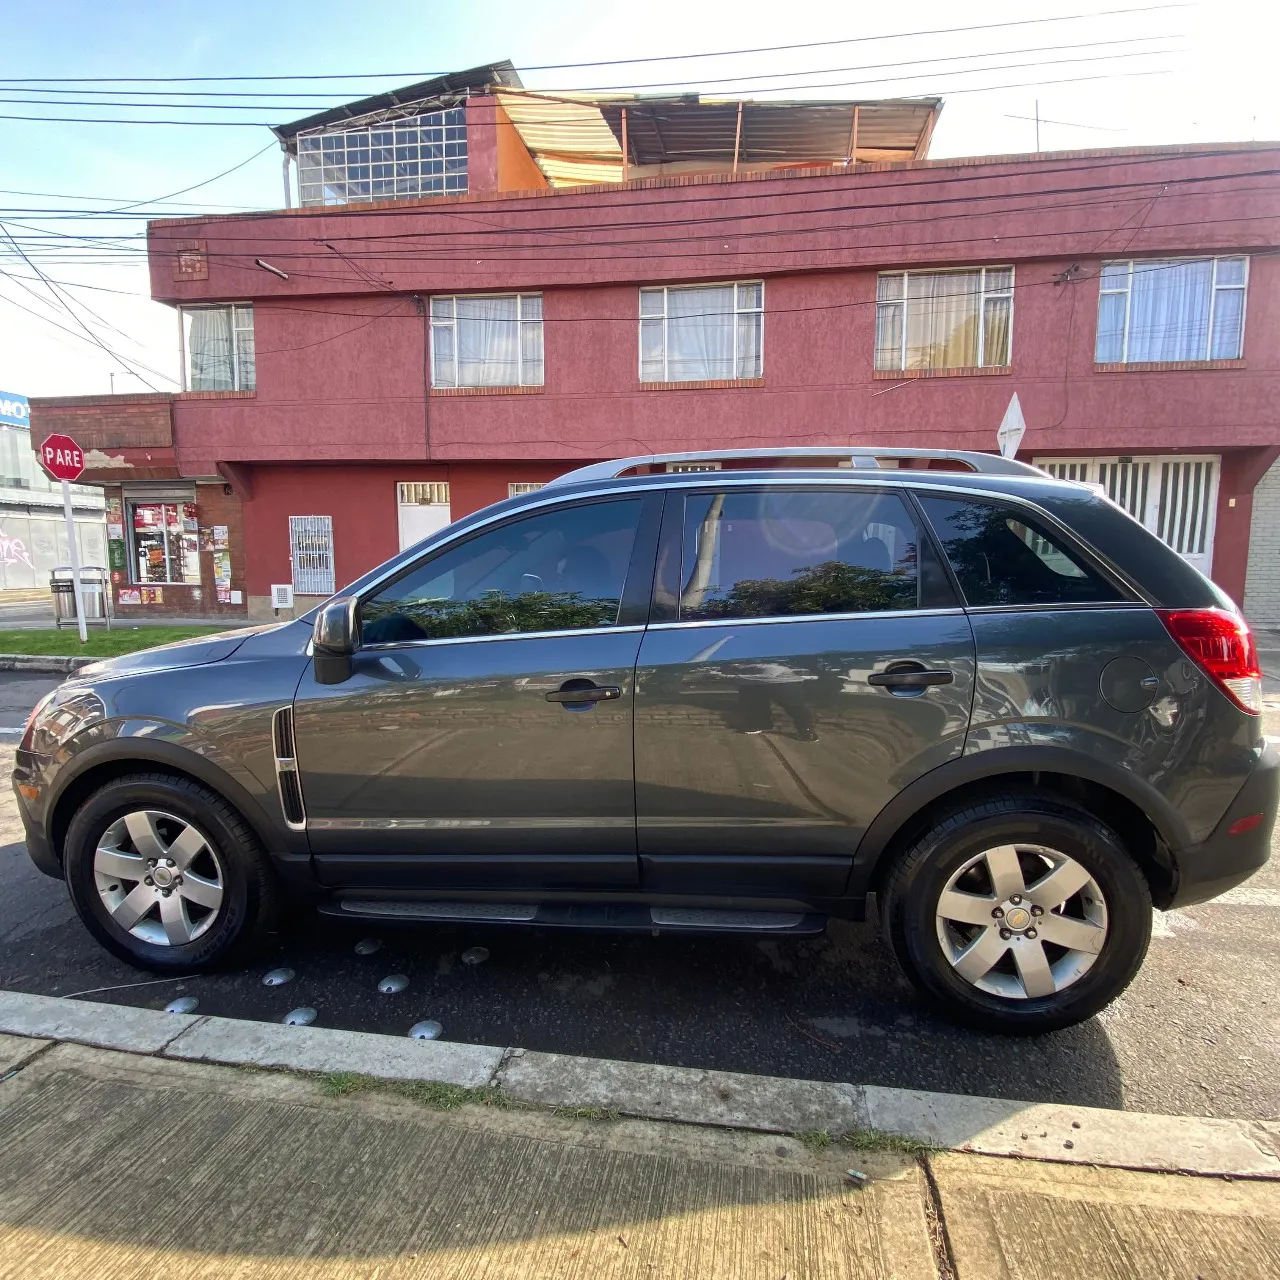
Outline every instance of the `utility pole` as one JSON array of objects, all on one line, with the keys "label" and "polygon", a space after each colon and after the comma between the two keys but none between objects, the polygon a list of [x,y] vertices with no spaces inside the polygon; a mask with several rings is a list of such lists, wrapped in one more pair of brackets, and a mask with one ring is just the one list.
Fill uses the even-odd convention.
[{"label": "utility pole", "polygon": [[110,388],[110,393],[114,396],[114,371],[109,372]]},{"label": "utility pole", "polygon": [[1037,154],[1040,152],[1040,128],[1039,103],[1037,98],[1034,105],[1035,123],[1035,150]]}]

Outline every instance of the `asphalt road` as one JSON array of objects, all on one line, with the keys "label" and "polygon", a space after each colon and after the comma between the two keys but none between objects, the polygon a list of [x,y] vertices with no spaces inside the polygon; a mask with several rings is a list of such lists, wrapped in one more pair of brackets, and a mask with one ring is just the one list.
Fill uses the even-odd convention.
[{"label": "asphalt road", "polygon": [[[897,973],[872,925],[836,923],[819,939],[684,938],[426,926],[368,929],[303,914],[289,921],[249,970],[215,976],[160,981],[111,958],[92,942],[73,914],[61,884],[38,874],[27,859],[13,801],[0,796],[0,987],[161,1008],[178,994],[195,995],[202,1013],[276,1021],[304,1004],[318,1010],[317,1025],[402,1034],[422,1018],[440,1021],[447,1039],[690,1066],[1163,1112],[1280,1119],[1280,940],[1280,860],[1220,901],[1158,917],[1147,963],[1131,989],[1099,1018],[1077,1028],[1034,1040],[1016,1040],[959,1030],[932,1014]],[[53,680],[0,673],[0,725],[20,724],[27,707]],[[409,977],[399,994],[380,995],[377,982],[393,972]],[[297,975],[282,987],[264,987],[262,976],[281,965]],[[490,950],[486,961],[467,965],[461,955],[477,945]],[[1280,736],[1280,697],[1268,714],[1268,731]],[[356,954],[356,943],[372,937],[381,947],[371,955]],[[7,772],[12,746],[0,747],[0,767]]]}]

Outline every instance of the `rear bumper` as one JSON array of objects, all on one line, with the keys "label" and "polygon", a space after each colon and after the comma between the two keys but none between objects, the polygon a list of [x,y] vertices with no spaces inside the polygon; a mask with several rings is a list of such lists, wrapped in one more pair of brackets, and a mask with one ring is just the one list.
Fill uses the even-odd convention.
[{"label": "rear bumper", "polygon": [[[1238,885],[1266,863],[1270,855],[1272,833],[1280,800],[1280,754],[1269,744],[1235,799],[1211,835],[1203,842],[1172,853],[1175,874],[1172,898],[1164,907],[1184,907],[1212,899]],[[1258,813],[1263,815],[1261,822],[1250,830],[1234,835],[1229,834],[1232,826],[1242,819]]]}]

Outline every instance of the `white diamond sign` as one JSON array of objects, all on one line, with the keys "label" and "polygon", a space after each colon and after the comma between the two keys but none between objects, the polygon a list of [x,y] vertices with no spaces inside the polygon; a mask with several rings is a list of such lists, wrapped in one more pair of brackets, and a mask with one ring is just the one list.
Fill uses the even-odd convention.
[{"label": "white diamond sign", "polygon": [[997,439],[1001,455],[1007,458],[1014,458],[1026,431],[1026,425],[1016,391],[1012,396],[997,433]]}]

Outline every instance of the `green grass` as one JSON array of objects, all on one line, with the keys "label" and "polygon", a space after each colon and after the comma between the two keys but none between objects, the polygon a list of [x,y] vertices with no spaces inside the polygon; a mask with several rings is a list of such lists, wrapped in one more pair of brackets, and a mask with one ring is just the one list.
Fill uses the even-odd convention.
[{"label": "green grass", "polygon": [[936,1149],[932,1144],[905,1136],[872,1129],[861,1129],[844,1133],[840,1139],[842,1144],[855,1150],[878,1152],[897,1152],[910,1155],[918,1155],[930,1153]]},{"label": "green grass", "polygon": [[401,1081],[385,1080],[357,1073],[337,1072],[323,1076],[324,1092],[331,1096],[341,1096],[364,1092],[376,1092],[394,1095],[434,1110],[454,1110],[466,1105],[484,1105],[507,1109],[515,1104],[500,1089],[492,1087],[469,1088],[446,1083],[427,1081]]},{"label": "green grass", "polygon": [[800,1142],[811,1152],[816,1154],[825,1150],[831,1145],[832,1139],[830,1133],[825,1130],[797,1132],[794,1137]]},{"label": "green grass", "polygon": [[565,1118],[595,1121],[617,1121],[620,1117],[620,1112],[615,1108],[610,1108],[595,1106],[555,1106],[550,1109],[554,1115]]},{"label": "green grass", "polygon": [[0,630],[0,653],[52,656],[112,657],[172,642],[213,634],[227,628],[216,626],[174,626],[116,627],[110,631],[89,628],[87,643],[81,644],[76,626],[60,629]]}]

